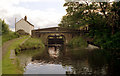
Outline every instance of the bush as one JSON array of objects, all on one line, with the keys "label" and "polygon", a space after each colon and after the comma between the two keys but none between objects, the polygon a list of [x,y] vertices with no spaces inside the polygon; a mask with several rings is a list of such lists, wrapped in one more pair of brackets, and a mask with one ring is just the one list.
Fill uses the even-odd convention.
[{"label": "bush", "polygon": [[23,50],[30,49],[43,48],[44,46],[43,41],[42,43],[41,39],[37,38],[29,38],[27,41],[18,47],[18,50]]},{"label": "bush", "polygon": [[106,49],[119,49],[120,47],[120,32],[118,32],[112,36],[111,37],[109,40],[106,40],[106,43],[105,43],[101,46]]},{"label": "bush", "polygon": [[20,37],[19,36],[19,34],[15,32],[11,32],[10,30],[10,32],[2,35],[2,44],[7,41],[12,39]]},{"label": "bush", "polygon": [[87,47],[87,42],[81,37],[76,37],[74,38],[67,44],[71,47],[78,47],[83,48]]},{"label": "bush", "polygon": [[108,49],[120,49],[119,47],[120,45],[120,32],[115,33],[114,35],[108,36],[105,34],[105,35],[101,37],[97,37],[94,39],[94,43],[97,45],[101,46],[101,48]]},{"label": "bush", "polygon": [[5,23],[5,21],[0,19],[0,35],[2,38],[2,44],[7,41],[12,39],[17,38],[20,36],[18,33],[10,31],[9,29],[9,25]]},{"label": "bush", "polygon": [[2,31],[1,29],[0,32],[2,32],[2,34],[4,34],[9,33],[10,29],[9,31],[9,25],[5,23],[4,19],[3,22],[0,18],[0,27],[2,27]]}]

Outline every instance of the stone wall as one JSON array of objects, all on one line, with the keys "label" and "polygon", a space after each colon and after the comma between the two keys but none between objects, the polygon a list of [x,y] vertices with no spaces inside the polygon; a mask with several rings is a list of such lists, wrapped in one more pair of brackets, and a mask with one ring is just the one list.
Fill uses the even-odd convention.
[{"label": "stone wall", "polygon": [[41,38],[44,43],[47,44],[47,39],[49,35],[63,35],[65,37],[64,42],[64,44],[67,44],[73,37],[78,36],[77,34],[67,33],[59,33],[61,32],[57,33],[52,32],[50,33],[41,33],[37,31],[33,30],[32,31],[32,37],[34,37]]},{"label": "stone wall", "polygon": [[42,29],[32,30],[32,37],[34,37],[41,38],[46,45],[48,39],[47,39],[49,35],[61,35],[65,37],[64,42],[64,44],[66,44],[73,38],[77,36],[80,36],[80,34],[79,30],[69,29],[58,27],[51,27],[53,28],[48,28]]}]

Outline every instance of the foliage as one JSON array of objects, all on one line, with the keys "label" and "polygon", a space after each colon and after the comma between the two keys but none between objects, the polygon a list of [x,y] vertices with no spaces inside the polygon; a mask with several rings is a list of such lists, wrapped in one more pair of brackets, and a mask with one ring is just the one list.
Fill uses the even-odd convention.
[{"label": "foliage", "polygon": [[67,14],[64,16],[63,17],[60,24],[59,25],[60,27],[64,27],[71,28],[79,29],[84,26],[85,28],[87,24],[88,25],[89,31],[88,37],[93,38],[93,43],[102,47],[103,48],[117,48],[120,44],[120,43],[115,44],[117,40],[118,41],[119,41],[120,35],[119,36],[120,30],[120,2],[115,2],[111,3],[107,2],[92,2],[90,5],[87,1],[83,3],[75,2],[69,2],[64,4],[65,7],[67,7],[66,12],[67,10]]},{"label": "foliage", "polygon": [[4,19],[3,22],[0,18],[0,27],[2,27],[2,31],[0,31],[2,34],[5,34],[9,32],[10,30],[9,29],[9,25],[5,23]]},{"label": "foliage", "polygon": [[[4,19],[3,22],[0,18],[0,28],[1,26],[0,31],[0,35],[2,35],[2,44],[7,41],[12,39],[17,38],[20,36],[18,33],[10,31],[9,29],[9,25],[5,23]],[[1,29],[2,29],[2,30],[1,31]]]},{"label": "foliage", "polygon": [[0,36],[0,48],[2,45],[2,36]]},{"label": "foliage", "polygon": [[69,41],[68,45],[71,47],[76,47],[83,48],[87,47],[87,42],[81,37],[76,37],[74,38],[70,41]]},{"label": "foliage", "polygon": [[26,41],[24,42],[26,43],[24,43],[17,48],[15,49],[17,50],[21,50],[30,49],[43,48],[44,48],[44,45],[41,39],[35,38],[30,38]]},{"label": "foliage", "polygon": [[4,57],[3,55],[2,64],[2,73],[5,74],[22,74],[23,72],[23,68],[21,69],[22,68],[18,65],[18,61],[16,57],[15,60],[14,61],[15,61],[13,65],[13,59],[12,61],[10,58],[10,54],[11,54],[10,50],[12,50],[19,46],[24,40],[28,38],[29,37],[24,37],[22,38],[21,38],[17,41],[13,42],[12,45],[11,44],[8,48],[9,52],[8,50],[7,55],[6,53]]},{"label": "foliage", "polygon": [[111,39],[107,40],[106,39],[106,43],[104,43],[103,42],[102,47],[107,49],[110,48],[108,49],[112,48],[113,49],[114,48],[119,49],[120,45],[119,41],[120,43],[120,32],[118,32],[112,36],[111,35]]},{"label": "foliage", "polygon": [[10,33],[3,34],[2,37],[2,44],[7,41],[12,39],[20,37],[19,36],[19,34],[15,32],[8,32]]}]

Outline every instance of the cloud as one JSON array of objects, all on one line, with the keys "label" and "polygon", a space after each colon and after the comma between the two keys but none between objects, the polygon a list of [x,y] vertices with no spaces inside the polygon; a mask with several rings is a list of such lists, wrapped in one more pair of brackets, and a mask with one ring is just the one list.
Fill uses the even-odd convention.
[{"label": "cloud", "polygon": [[54,2],[58,0],[1,0],[0,5],[0,18],[4,19],[6,23],[10,25],[9,27],[10,27],[12,31],[14,28],[15,22],[15,18],[17,18],[17,22],[18,21],[26,15],[28,17],[28,21],[34,25],[36,29],[37,28],[44,28],[48,27],[57,26],[61,20],[62,16],[65,15],[65,12],[61,12],[63,13],[56,11],[60,9],[52,8],[48,8],[45,10],[34,9],[36,10],[29,9],[21,6],[15,6],[18,5],[22,2],[27,2],[25,3],[30,2],[43,2],[47,1],[45,2],[51,2],[49,1]]},{"label": "cloud", "polygon": [[109,2],[113,1],[117,2],[120,1],[120,0],[64,0],[67,2],[82,2],[86,1],[91,2]]}]

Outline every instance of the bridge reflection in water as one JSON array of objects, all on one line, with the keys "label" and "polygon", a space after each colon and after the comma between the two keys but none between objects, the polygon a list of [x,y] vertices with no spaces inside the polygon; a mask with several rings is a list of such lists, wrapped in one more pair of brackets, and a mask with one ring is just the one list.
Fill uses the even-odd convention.
[{"label": "bridge reflection in water", "polygon": [[58,49],[55,45],[55,47],[50,47],[48,48],[48,52],[50,56],[50,57],[55,58],[57,58],[59,55],[59,50],[60,52],[59,47]]},{"label": "bridge reflection in water", "polygon": [[110,50],[112,51],[104,50],[99,50],[91,51],[83,49],[76,50],[69,48],[61,46],[50,46],[52,45],[48,46],[47,45],[46,49],[42,50],[44,49],[34,50],[30,50],[22,51],[21,54],[18,54],[18,57],[21,63],[21,66],[25,66],[25,70],[24,74],[66,74],[66,76],[70,76],[67,74],[74,74],[78,76],[78,75],[83,76],[119,76],[119,72],[118,71],[120,70],[119,66],[120,67],[119,63],[120,63],[119,59],[116,57],[120,57],[119,56],[115,55],[114,51],[116,52],[116,51],[120,54],[119,50]]},{"label": "bridge reflection in water", "polygon": [[63,35],[49,35],[48,38],[48,52],[50,56],[50,57],[55,58],[57,58],[59,55],[61,45],[62,46],[64,46],[64,42],[65,38]]}]

